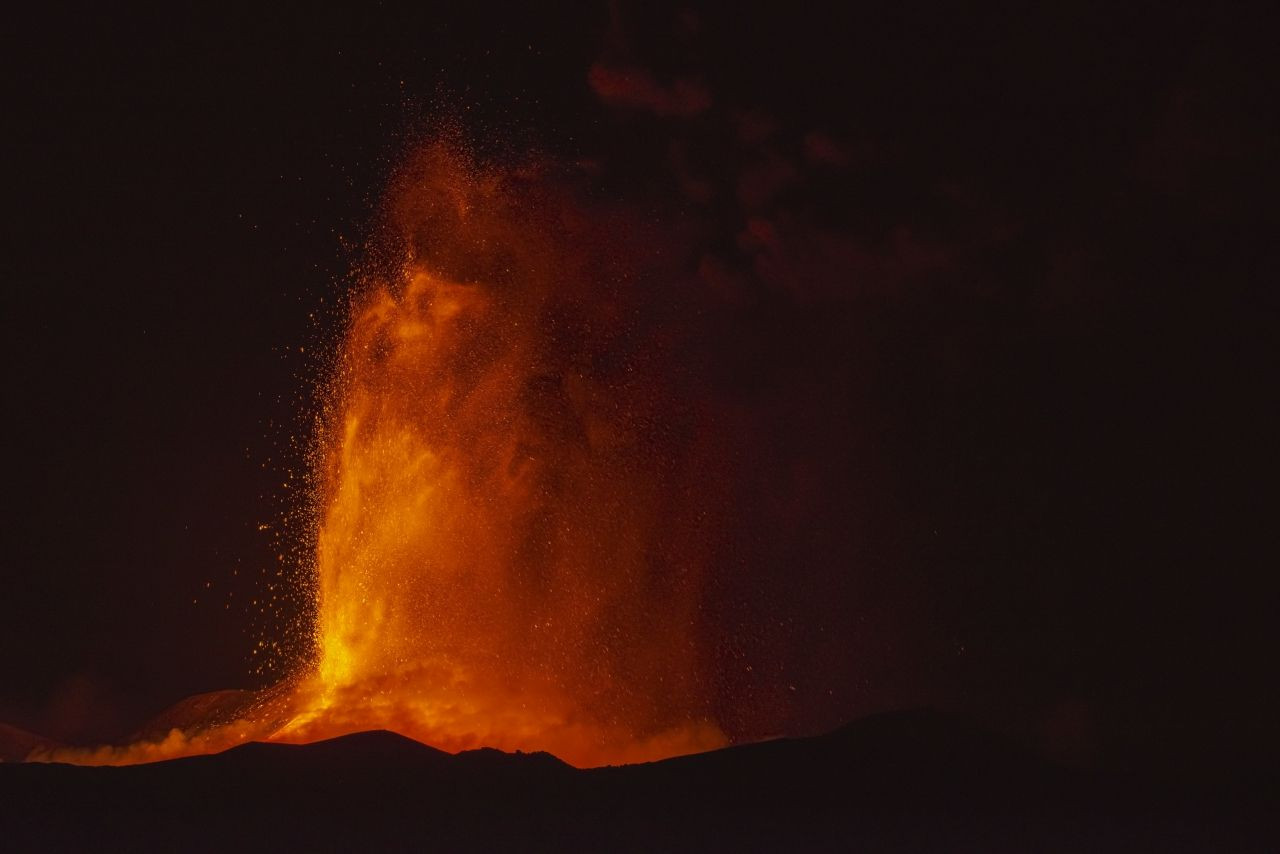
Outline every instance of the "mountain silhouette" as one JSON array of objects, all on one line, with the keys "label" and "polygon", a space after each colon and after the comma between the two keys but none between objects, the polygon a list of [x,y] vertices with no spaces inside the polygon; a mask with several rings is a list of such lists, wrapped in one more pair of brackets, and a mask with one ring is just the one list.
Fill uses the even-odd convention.
[{"label": "mountain silhouette", "polygon": [[101,768],[32,763],[0,765],[0,819],[8,851],[63,850],[630,850],[1111,851],[1268,851],[1277,790],[1272,779],[1206,786],[1056,767],[969,723],[928,710],[876,715],[822,736],[770,741],[638,765],[578,770],[545,753],[511,754],[486,748],[452,755],[387,731],[364,732],[308,745],[250,743],[216,754],[145,765]]}]

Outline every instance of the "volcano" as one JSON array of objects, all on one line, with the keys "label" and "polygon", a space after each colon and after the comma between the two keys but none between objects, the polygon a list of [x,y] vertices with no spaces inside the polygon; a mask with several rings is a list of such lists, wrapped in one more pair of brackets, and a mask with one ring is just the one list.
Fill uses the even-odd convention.
[{"label": "volcano", "polygon": [[402,848],[1148,850],[1261,848],[1280,750],[1272,506],[1275,440],[1266,426],[1274,292],[1269,78],[1272,25],[1207,5],[1029,4],[947,10],[891,4],[608,3],[573,9],[383,4],[289,11],[21,9],[11,20],[4,268],[5,483],[0,548],[0,813],[0,848],[345,849]]}]

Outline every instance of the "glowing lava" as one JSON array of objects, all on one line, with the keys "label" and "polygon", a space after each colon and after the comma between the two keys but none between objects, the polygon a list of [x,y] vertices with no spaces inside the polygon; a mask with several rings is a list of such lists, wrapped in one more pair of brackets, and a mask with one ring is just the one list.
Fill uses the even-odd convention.
[{"label": "glowing lava", "polygon": [[393,212],[408,259],[396,276],[373,281],[357,299],[335,375],[321,451],[321,514],[317,554],[318,656],[314,675],[298,688],[303,711],[274,737],[303,741],[381,726],[451,751],[480,746],[549,751],[578,765],[644,760],[720,746],[725,738],[709,720],[696,643],[699,568],[696,554],[671,557],[667,490],[673,450],[654,421],[655,393],[627,362],[600,358],[629,334],[618,322],[623,304],[582,265],[561,209],[521,179],[471,175],[461,160],[440,147],[426,150],[402,181]]},{"label": "glowing lava", "polygon": [[383,271],[369,274],[353,300],[346,334],[334,364],[316,449],[315,652],[294,676],[242,707],[131,746],[48,752],[38,757],[97,764],[122,764],[220,750],[249,739],[305,742],[361,730],[390,729],[449,751],[478,747],[548,751],[577,766],[641,761],[722,746],[698,641],[702,577],[716,530],[715,477],[708,478],[705,414],[695,396],[680,388],[680,301],[647,286],[642,259],[653,254],[628,222],[611,221],[532,168],[484,175],[446,147],[421,150],[394,185],[380,247]]}]

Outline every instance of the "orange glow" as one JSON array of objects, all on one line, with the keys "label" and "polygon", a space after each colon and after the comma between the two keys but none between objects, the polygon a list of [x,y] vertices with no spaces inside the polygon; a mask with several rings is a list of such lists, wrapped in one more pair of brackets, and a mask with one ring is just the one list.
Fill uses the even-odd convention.
[{"label": "orange glow", "polygon": [[672,342],[635,325],[635,286],[618,242],[632,238],[586,213],[532,169],[483,175],[446,147],[430,147],[417,155],[391,194],[383,259],[392,270],[369,275],[356,297],[330,385],[316,450],[315,658],[268,703],[236,722],[193,737],[175,729],[163,743],[47,757],[118,764],[221,749],[250,737],[301,743],[367,729],[390,729],[447,751],[481,747],[548,751],[577,766],[642,761],[719,747],[727,741],[713,719],[697,641],[707,510],[698,510],[682,460],[697,454],[697,406],[674,412],[664,382]]}]

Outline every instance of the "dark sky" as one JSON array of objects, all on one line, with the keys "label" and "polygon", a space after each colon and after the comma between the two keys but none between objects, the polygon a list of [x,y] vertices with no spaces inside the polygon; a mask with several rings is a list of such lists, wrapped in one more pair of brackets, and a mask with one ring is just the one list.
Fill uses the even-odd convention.
[{"label": "dark sky", "polygon": [[[278,524],[297,491],[318,366],[383,188],[405,147],[445,120],[485,157],[532,147],[568,162],[612,163],[608,191],[660,209],[698,204],[712,244],[733,247],[753,215],[837,239],[844,266],[797,267],[814,287],[860,293],[822,334],[860,379],[837,396],[861,412],[856,435],[815,432],[813,458],[834,442],[852,488],[813,529],[856,528],[859,546],[812,571],[871,624],[855,649],[821,647],[821,664],[849,677],[843,696],[790,713],[797,732],[886,706],[930,703],[975,713],[1055,751],[1123,760],[1183,749],[1206,757],[1275,749],[1271,614],[1277,600],[1271,543],[1274,377],[1263,369],[1273,289],[1262,263],[1274,234],[1267,174],[1276,90],[1264,78],[1264,26],[1248,17],[1146,6],[948,11],[902,4],[746,13],[730,3],[691,10],[659,4],[585,4],[579,12],[418,5],[414,11],[23,14],[5,24],[3,328],[5,488],[0,565],[0,718],[67,738],[101,738],[194,691],[255,684],[248,653],[267,626],[249,603],[298,537]],[[743,371],[804,371],[805,361],[770,318],[758,319],[761,344]],[[784,591],[789,555],[779,547],[777,574],[744,585],[801,622],[819,596]],[[621,91],[602,86],[592,67],[631,70]]]}]

